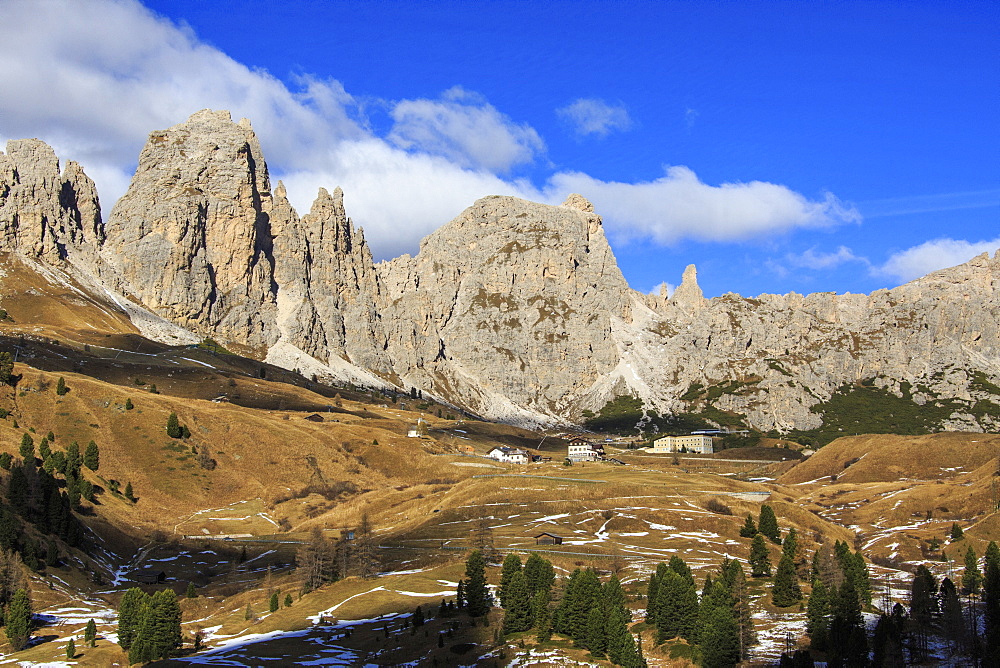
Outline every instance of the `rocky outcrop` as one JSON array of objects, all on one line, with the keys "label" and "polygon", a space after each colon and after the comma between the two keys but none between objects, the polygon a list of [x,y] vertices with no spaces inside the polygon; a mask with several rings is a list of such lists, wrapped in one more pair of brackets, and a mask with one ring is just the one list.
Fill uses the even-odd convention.
[{"label": "rocky outcrop", "polygon": [[[87,274],[171,322],[289,367],[364,383],[414,387],[489,417],[520,422],[558,422],[574,420],[623,393],[639,397],[656,413],[725,410],[758,428],[783,430],[818,426],[820,415],[810,410],[845,384],[864,380],[925,404],[946,398],[967,401],[970,410],[956,410],[941,426],[978,429],[1000,427],[1000,397],[990,409],[972,410],[974,402],[994,401],[991,389],[1000,377],[1000,258],[984,256],[896,288],[865,295],[811,294],[704,297],[691,264],[673,294],[642,295],[627,288],[591,202],[574,193],[559,207],[499,196],[484,197],[422,242],[419,253],[374,265],[362,231],[347,217],[342,191],[321,189],[308,214],[298,217],[280,182],[272,194],[266,164],[249,121],[232,122],[227,112],[205,111],[176,126],[150,135],[131,186],[102,227],[94,185],[73,162],[61,173],[53,150],[37,140],[12,141],[0,159],[0,237],[4,249]],[[155,318],[125,303],[132,318]]]},{"label": "rocky outcrop", "polygon": [[152,132],[139,158],[138,168],[126,194],[115,204],[107,222],[100,277],[163,317],[203,335],[213,336],[262,350],[276,341],[274,265],[270,224],[271,195],[268,172],[257,139],[247,120],[232,123],[228,112],[199,111],[186,122],[163,131]]},{"label": "rocky outcrop", "polygon": [[276,281],[278,285],[279,328],[284,340],[312,356],[325,361],[339,357],[353,364],[381,374],[391,375],[393,368],[386,352],[386,338],[376,304],[379,300],[380,289],[371,254],[362,234],[346,216],[341,188],[336,188],[333,194],[321,188],[311,210],[299,220],[287,202],[283,186],[279,185],[275,194],[274,220],[282,220],[282,226],[275,228]]},{"label": "rocky outcrop", "polygon": [[509,197],[484,197],[423,241],[417,257],[404,256],[378,266],[384,287],[383,320],[388,331],[391,356],[397,373],[406,382],[488,415],[513,417],[529,412],[553,419],[571,414],[587,388],[618,364],[620,352],[612,334],[612,319],[630,319],[632,297],[605,238],[600,217],[588,211],[590,204],[579,197],[562,206],[547,206]]},{"label": "rocky outcrop", "polygon": [[85,265],[92,262],[104,235],[99,201],[94,183],[76,162],[69,161],[61,174],[59,161],[51,147],[35,138],[8,141],[6,153],[0,153],[0,248],[5,252],[17,252],[57,266],[70,258]]}]

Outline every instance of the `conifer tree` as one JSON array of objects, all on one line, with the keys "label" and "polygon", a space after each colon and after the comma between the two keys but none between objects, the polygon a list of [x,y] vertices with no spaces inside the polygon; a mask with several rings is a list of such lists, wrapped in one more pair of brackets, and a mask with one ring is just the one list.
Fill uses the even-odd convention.
[{"label": "conifer tree", "polygon": [[129,481],[126,486],[124,493],[124,497],[131,502],[135,502],[136,500],[131,482]]},{"label": "conifer tree", "polygon": [[868,643],[860,603],[853,578],[845,577],[833,605],[833,618],[830,625],[829,642],[830,662],[834,665],[865,665],[868,655]]},{"label": "conifer tree", "polygon": [[141,589],[134,587],[126,591],[119,604],[118,615],[118,637],[120,646],[125,650],[129,650],[136,635],[140,621],[141,612],[147,596]]},{"label": "conifer tree", "polygon": [[740,661],[740,644],[739,631],[734,615],[730,596],[721,583],[717,582],[706,588],[702,598],[699,614],[698,641],[702,654],[702,665],[708,668],[729,668]]},{"label": "conifer tree", "polygon": [[906,665],[904,655],[901,622],[897,622],[892,616],[882,613],[879,618],[872,636],[872,665],[878,667],[902,667]]},{"label": "conifer tree", "polygon": [[746,520],[740,531],[740,537],[752,538],[759,532],[752,516],[753,515],[748,513]]},{"label": "conifer tree", "polygon": [[272,613],[276,612],[279,608],[279,601],[278,592],[276,591],[271,594],[269,601],[269,612]]},{"label": "conifer tree", "polygon": [[778,607],[787,607],[798,603],[802,597],[797,575],[794,566],[791,554],[786,551],[781,558],[774,579],[771,595],[773,604]]},{"label": "conifer tree", "polygon": [[177,415],[173,412],[171,412],[167,419],[166,428],[166,432],[169,437],[176,439],[182,437],[182,432]]},{"label": "conifer tree", "polygon": [[675,554],[671,556],[671,557],[668,563],[669,568],[675,572],[691,584],[694,585],[695,581],[691,569],[682,558]]},{"label": "conifer tree", "polygon": [[66,450],[66,473],[78,477],[80,473],[82,462],[79,445],[76,441],[72,441]]},{"label": "conifer tree", "polygon": [[547,642],[551,636],[551,614],[549,608],[549,591],[545,589],[540,589],[535,594],[532,600],[532,618],[538,642]]},{"label": "conifer tree", "polygon": [[767,548],[762,533],[758,533],[752,540],[749,559],[752,577],[767,577],[771,575],[771,565]]},{"label": "conifer tree", "polygon": [[99,449],[95,441],[91,439],[86,449],[84,457],[84,463],[88,469],[95,472],[99,470],[100,457],[99,453]]},{"label": "conifer tree", "polygon": [[534,596],[537,592],[543,589],[550,592],[555,580],[555,573],[552,563],[535,553],[530,554],[525,563],[524,570],[526,579],[530,593]]},{"label": "conifer tree", "polygon": [[724,583],[733,601],[733,608],[734,618],[738,626],[740,645],[740,656],[748,656],[749,648],[758,643],[754,626],[750,595],[747,587],[746,576],[741,563],[737,560],[725,558],[722,567]]},{"label": "conifer tree", "polygon": [[665,563],[660,563],[651,575],[647,588],[647,593],[646,622],[653,626],[656,627],[656,611],[658,608],[658,588],[661,580],[670,567]]},{"label": "conifer tree", "polygon": [[780,531],[775,514],[772,507],[767,504],[762,505],[758,522],[758,531],[776,544],[780,544],[781,540]]},{"label": "conifer tree", "polygon": [[66,656],[68,660],[72,660],[76,657],[75,640],[71,637],[67,643],[66,652]]},{"label": "conifer tree", "polygon": [[512,553],[507,555],[503,562],[499,587],[498,591],[498,595],[500,606],[506,609],[507,605],[506,601],[508,588],[513,575],[522,571],[522,563],[518,555]]},{"label": "conifer tree", "polygon": [[39,456],[44,462],[51,454],[51,450],[49,445],[49,441],[47,437],[43,437],[39,444],[38,452]]},{"label": "conifer tree", "polygon": [[186,589],[186,598],[191,599],[196,598],[197,594],[195,585],[193,582],[189,582]]},{"label": "conifer tree", "polygon": [[818,651],[825,651],[828,646],[828,641],[831,611],[830,606],[829,592],[822,580],[817,577],[813,581],[812,590],[809,597],[807,607],[807,633],[809,634],[812,648]]},{"label": "conifer tree", "polygon": [[64,396],[68,391],[64,377],[60,376],[57,382],[56,393],[59,396]]},{"label": "conifer tree", "polygon": [[985,569],[982,588],[983,592],[982,598],[984,606],[985,636],[985,645],[986,649],[983,665],[1000,665],[1000,550],[995,541],[990,541],[985,554]]},{"label": "conifer tree", "polygon": [[503,627],[503,634],[516,633],[529,630],[532,626],[532,603],[527,584],[523,571],[515,570],[507,583],[507,590],[505,596]]},{"label": "conifer tree", "polygon": [[31,621],[32,617],[31,602],[27,590],[20,588],[15,591],[7,609],[4,619],[7,638],[14,650],[19,651],[26,646],[31,634]]},{"label": "conifer tree", "polygon": [[964,564],[964,572],[962,580],[963,592],[967,594],[978,594],[982,584],[982,574],[979,568],[977,556],[973,547],[970,543],[965,553]]},{"label": "conifer tree", "polygon": [[460,579],[457,585],[456,596],[456,603],[458,608],[466,608],[465,587],[465,581]]},{"label": "conifer tree", "polygon": [[660,580],[655,603],[656,611],[655,615],[658,643],[680,636],[690,639],[697,626],[698,604],[697,594],[693,585],[671,568]]},{"label": "conifer tree", "polygon": [[26,464],[33,463],[35,452],[33,439],[29,433],[25,432],[22,437],[19,452],[20,455]]},{"label": "conifer tree", "polygon": [[14,366],[12,354],[6,351],[2,351],[0,354],[0,383],[5,384],[10,384],[13,372]]},{"label": "conifer tree", "polygon": [[577,584],[569,601],[565,619],[568,623],[568,634],[574,640],[574,644],[578,646],[586,646],[588,628],[587,628],[590,611],[599,604],[599,599],[601,591],[601,586],[595,571],[589,568],[579,573]]},{"label": "conifer tree", "polygon": [[492,604],[490,594],[487,587],[485,572],[485,559],[481,551],[475,550],[468,558],[466,564],[465,597],[467,613],[472,617],[480,617],[488,613]]},{"label": "conifer tree", "polygon": [[607,644],[606,627],[606,622],[603,611],[601,606],[594,606],[590,610],[587,617],[586,628],[584,637],[583,646],[587,647],[595,658],[604,658]]},{"label": "conifer tree", "polygon": [[134,405],[131,399],[132,398],[127,398],[125,402],[124,407],[126,410],[130,410],[134,409]]},{"label": "conifer tree", "polygon": [[96,646],[96,640],[97,634],[96,623],[92,617],[88,622],[85,628],[85,633],[84,637],[86,646],[93,648]]}]

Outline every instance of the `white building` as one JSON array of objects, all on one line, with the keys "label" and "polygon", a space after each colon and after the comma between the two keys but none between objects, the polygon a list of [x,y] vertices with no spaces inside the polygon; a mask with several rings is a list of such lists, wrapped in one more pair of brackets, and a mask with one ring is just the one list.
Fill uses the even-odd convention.
[{"label": "white building", "polygon": [[574,438],[569,442],[567,456],[568,459],[574,462],[585,461],[595,461],[604,457],[604,449],[602,445],[595,445],[584,439],[580,438]]},{"label": "white building", "polygon": [[488,452],[487,456],[501,462],[517,464],[526,464],[529,460],[526,450],[504,447],[494,447]]},{"label": "white building", "polygon": [[657,453],[674,453],[681,452],[705,454],[712,454],[714,450],[712,437],[704,434],[690,434],[681,436],[668,436],[655,440],[653,444],[652,452]]}]

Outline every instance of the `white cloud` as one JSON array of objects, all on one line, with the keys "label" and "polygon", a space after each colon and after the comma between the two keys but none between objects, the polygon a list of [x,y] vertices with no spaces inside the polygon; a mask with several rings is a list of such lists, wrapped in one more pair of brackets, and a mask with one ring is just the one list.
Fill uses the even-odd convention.
[{"label": "white cloud", "polygon": [[[318,187],[343,186],[350,216],[364,228],[377,258],[416,250],[418,241],[482,195],[507,194],[558,204],[572,191],[591,199],[616,236],[669,243],[682,238],[724,241],[857,220],[857,213],[829,194],[824,201],[811,201],[783,186],[766,183],[705,185],[686,167],[671,167],[664,177],[648,183],[605,182],[577,172],[553,173],[542,187],[501,176],[514,166],[530,162],[545,150],[543,141],[531,126],[516,123],[480,97],[456,86],[437,99],[401,100],[389,108],[395,124],[386,138],[375,135],[368,127],[361,104],[336,80],[297,76],[289,86],[265,71],[251,69],[199,40],[191,30],[160,17],[133,0],[47,0],[41,3],[0,0],[0,136],[38,137],[52,144],[60,158],[77,160],[97,182],[106,214],[124,191],[148,133],[182,122],[201,108],[229,109],[235,118],[251,118],[274,178],[282,178],[299,213],[307,211]],[[577,100],[581,132],[599,135],[629,127],[626,110],[595,100]]]},{"label": "white cloud", "polygon": [[517,165],[531,162],[544,148],[544,143],[536,131],[526,124],[518,125],[480,97],[459,87],[455,87],[445,92],[440,100],[421,99],[400,101],[392,108],[391,115],[395,122],[388,139],[403,149],[414,149],[445,157],[463,167],[504,172]]},{"label": "white cloud", "polygon": [[728,241],[784,232],[797,227],[816,228],[847,222],[860,222],[860,216],[854,208],[843,203],[828,192],[822,201],[812,201],[784,186],[765,182],[733,183],[711,186],[700,181],[693,171],[683,166],[668,167],[664,177],[650,182],[633,184],[601,181],[582,173],[560,173],[553,176],[547,190],[583,193],[594,203],[596,210],[604,214],[611,231],[620,238],[648,238],[664,244],[687,238],[709,241]]},{"label": "white cloud", "polygon": [[575,133],[581,136],[594,135],[598,137],[604,137],[616,130],[623,131],[632,128],[632,121],[624,105],[611,105],[601,99],[587,98],[580,98],[566,106],[555,110],[558,116],[572,125]]},{"label": "white cloud", "polygon": [[798,255],[792,254],[786,255],[787,263],[795,267],[816,270],[834,268],[849,262],[857,262],[866,265],[870,264],[867,258],[855,255],[852,250],[844,246],[839,246],[837,250],[829,253],[817,252],[815,248],[811,248]]},{"label": "white cloud", "polygon": [[874,270],[874,274],[893,277],[903,282],[913,280],[933,271],[961,264],[984,252],[992,254],[1000,248],[1000,237],[992,240],[974,242],[944,238],[928,241],[916,246],[892,254],[886,263]]}]

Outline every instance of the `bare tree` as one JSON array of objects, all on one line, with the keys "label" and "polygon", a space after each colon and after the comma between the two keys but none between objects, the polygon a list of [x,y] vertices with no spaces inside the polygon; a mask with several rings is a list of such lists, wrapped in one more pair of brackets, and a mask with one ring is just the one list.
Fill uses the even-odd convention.
[{"label": "bare tree", "polygon": [[376,553],[377,544],[367,512],[366,510],[362,515],[361,522],[356,531],[355,538],[354,552],[356,556],[356,560],[361,577],[366,578],[376,577],[380,569],[380,564]]}]

